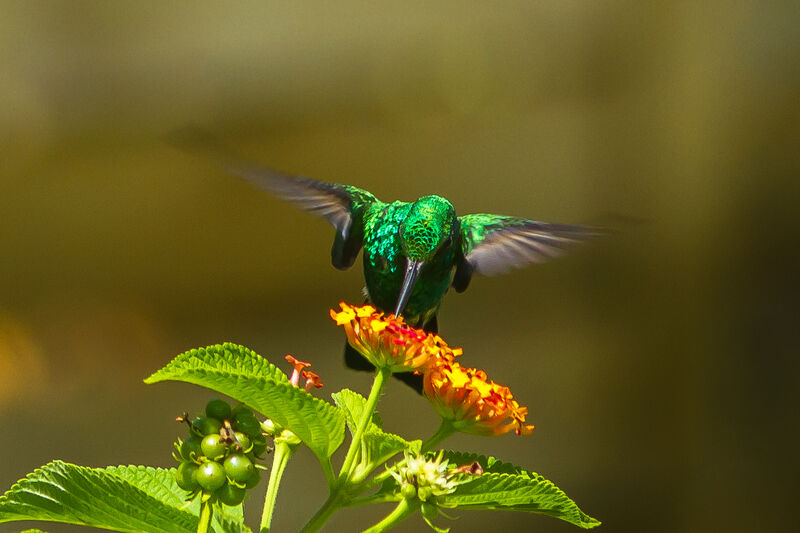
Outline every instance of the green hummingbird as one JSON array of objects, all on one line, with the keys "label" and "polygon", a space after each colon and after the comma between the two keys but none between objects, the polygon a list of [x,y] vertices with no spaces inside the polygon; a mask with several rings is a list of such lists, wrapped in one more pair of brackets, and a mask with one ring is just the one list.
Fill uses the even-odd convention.
[{"label": "green hummingbird", "polygon": [[[256,186],[328,220],[335,228],[331,257],[333,266],[342,270],[353,266],[362,247],[366,299],[380,310],[403,316],[408,324],[432,332],[438,332],[437,313],[443,298],[451,286],[459,293],[466,290],[474,273],[490,276],[532,263],[538,263],[557,257],[570,247],[602,234],[602,230],[583,226],[547,223],[510,216],[483,213],[458,216],[452,203],[438,195],[423,196],[412,202],[384,202],[368,191],[354,186],[320,181],[306,177],[287,175],[247,161],[205,137],[192,141],[193,149],[202,144],[204,153],[212,155],[223,168]],[[370,370],[372,366],[350,349],[345,355],[348,367]],[[416,388],[419,376],[408,376]]]}]

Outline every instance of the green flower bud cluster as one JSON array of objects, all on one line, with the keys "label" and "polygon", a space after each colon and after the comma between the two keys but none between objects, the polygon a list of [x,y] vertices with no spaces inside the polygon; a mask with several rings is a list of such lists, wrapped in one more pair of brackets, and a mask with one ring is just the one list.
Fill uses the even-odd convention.
[{"label": "green flower bud cluster", "polygon": [[408,500],[418,499],[424,504],[422,508],[430,507],[442,502],[447,494],[454,492],[459,482],[450,474],[448,462],[441,453],[435,457],[428,457],[424,455],[412,455],[406,452],[403,461],[389,472],[397,483],[402,497]]},{"label": "green flower bud cluster", "polygon": [[200,492],[228,506],[237,506],[243,501],[246,491],[256,486],[260,480],[259,470],[255,467],[255,460],[267,451],[267,442],[262,432],[260,424],[252,410],[242,404],[233,408],[223,400],[216,398],[209,401],[205,409],[205,414],[192,419],[187,415],[178,418],[189,425],[188,439],[176,441],[174,457],[180,464],[176,472],[176,481],[179,486],[190,493],[190,499]]}]

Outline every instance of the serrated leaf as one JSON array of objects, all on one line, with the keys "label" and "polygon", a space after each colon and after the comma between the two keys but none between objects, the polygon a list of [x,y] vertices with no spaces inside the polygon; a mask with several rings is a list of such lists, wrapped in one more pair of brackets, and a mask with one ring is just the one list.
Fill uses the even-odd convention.
[{"label": "serrated leaf", "polygon": [[197,349],[181,354],[163,368],[146,379],[145,383],[154,383],[167,380],[181,381],[202,386],[232,397],[271,419],[277,424],[294,432],[319,458],[327,475],[332,476],[329,458],[343,441],[345,418],[341,411],[330,404],[290,384],[285,375],[264,359],[250,350],[237,345],[227,343],[202,349]]},{"label": "serrated leaf", "polygon": [[[132,485],[165,504],[187,512],[195,516],[199,516],[201,504],[199,498],[195,498],[188,504],[186,500],[187,492],[179,487],[175,479],[176,468],[167,469],[130,465],[128,466],[110,466],[100,470],[116,475]],[[217,530],[227,533],[233,533],[250,532],[249,528],[243,525],[243,510],[241,505],[233,507],[221,505],[215,506],[212,517],[212,522]]]},{"label": "serrated leaf", "polygon": [[171,372],[183,372],[190,369],[219,371],[234,375],[240,375],[255,378],[261,378],[279,383],[290,384],[289,379],[285,373],[249,348],[232,343],[228,342],[201,348],[192,349],[177,356],[163,368],[145,380],[145,383],[152,383],[153,378],[163,373],[167,374]]},{"label": "serrated leaf", "polygon": [[[39,520],[83,525],[126,532],[169,533],[192,532],[196,531],[198,520],[197,516],[167,504],[119,476],[109,471],[79,466],[59,461],[54,461],[36,470],[24,479],[12,486],[10,490],[0,497],[0,523],[21,520]],[[155,493],[160,493],[169,499],[166,487],[162,490],[145,480],[145,475],[140,481]]]},{"label": "serrated leaf", "polygon": [[[366,407],[367,400],[361,395],[349,389],[343,389],[331,395],[335,403],[342,411],[345,417],[350,434],[355,434],[357,425],[361,418]],[[382,423],[376,410],[372,417],[371,423],[367,430],[374,428],[379,430],[382,429]]]},{"label": "serrated leaf", "polygon": [[[494,457],[482,455],[474,453],[445,450],[443,453],[443,457],[448,460],[451,467],[460,466],[478,462],[486,473],[502,473],[524,475],[531,474],[523,468],[510,463],[504,462]],[[437,452],[430,452],[429,455],[435,456]]]},{"label": "serrated leaf", "polygon": [[450,508],[511,510],[537,513],[552,516],[586,529],[598,526],[600,522],[581,511],[575,503],[560,489],[544,477],[532,472],[522,474],[486,473],[458,486],[455,492],[447,496],[442,506]]},{"label": "serrated leaf", "polygon": [[408,441],[394,434],[376,431],[365,433],[363,440],[367,455],[372,468],[370,471],[379,465],[384,463],[398,453],[407,450],[413,453],[418,453],[421,447],[422,440]]}]

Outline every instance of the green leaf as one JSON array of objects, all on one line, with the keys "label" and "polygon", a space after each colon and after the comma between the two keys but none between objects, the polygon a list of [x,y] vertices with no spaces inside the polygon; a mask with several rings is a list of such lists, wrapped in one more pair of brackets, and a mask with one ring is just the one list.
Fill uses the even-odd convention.
[{"label": "green leaf", "polygon": [[[596,527],[600,522],[582,512],[574,502],[560,489],[540,475],[526,470],[521,467],[494,458],[472,453],[449,451],[444,451],[443,456],[448,460],[450,469],[478,462],[485,471],[480,475],[474,476],[464,475],[453,493],[446,496],[440,506],[444,508],[509,510],[537,513],[556,517],[583,528]],[[390,477],[383,481],[375,496],[387,498],[393,496],[399,498],[396,481]],[[435,456],[439,452],[429,452],[427,456]]]},{"label": "green leaf", "polygon": [[598,526],[600,522],[582,512],[575,503],[560,489],[542,476],[532,472],[527,472],[522,474],[486,473],[458,486],[455,492],[447,496],[441,507],[472,509],[489,509],[531,512],[552,516],[586,529]]},{"label": "green leaf", "polygon": [[172,372],[181,373],[191,369],[224,372],[233,375],[240,375],[255,378],[261,378],[283,384],[290,385],[289,379],[286,374],[250,349],[246,347],[232,343],[226,343],[214,345],[203,348],[192,349],[177,356],[163,368],[145,380],[145,383],[154,383],[157,376]]},{"label": "green leaf", "polygon": [[[132,467],[114,467],[110,469],[96,469],[74,465],[60,461],[54,461],[36,470],[0,497],[0,523],[21,520],[39,520],[83,525],[125,532],[170,533],[196,532],[198,517],[161,500],[174,501],[167,478],[171,477],[169,471],[156,469],[128,471],[129,477],[137,479],[135,484],[114,473]],[[242,531],[242,529],[218,529],[214,531]],[[164,487],[157,487],[162,480]]]},{"label": "green leaf", "polygon": [[[486,473],[502,473],[524,475],[529,475],[529,472],[523,468],[500,460],[491,456],[486,456],[474,453],[445,450],[442,456],[449,461],[450,467],[460,466],[478,462]],[[439,452],[429,452],[429,456],[434,456]]]},{"label": "green leaf", "polygon": [[363,444],[370,472],[376,467],[384,463],[398,453],[407,450],[413,453],[418,453],[421,448],[422,440],[408,441],[396,435],[380,431],[366,432],[363,438]]},{"label": "green leaf", "polygon": [[186,352],[178,356],[166,366],[146,379],[145,383],[154,383],[168,380],[181,381],[206,387],[236,399],[269,418],[276,424],[292,431],[315,453],[326,470],[326,474],[331,475],[329,458],[343,441],[345,418],[339,409],[299,388],[292,386],[282,372],[249,349],[229,343]]},{"label": "green leaf", "polygon": [[[355,392],[349,389],[344,389],[331,395],[335,403],[342,411],[345,417],[350,434],[355,434],[357,425],[361,418],[367,402],[366,398]],[[371,423],[367,430],[373,429],[382,430],[382,423],[376,410],[373,415]]]},{"label": "green leaf", "polygon": [[[199,498],[193,498],[190,503],[186,501],[187,492],[179,487],[175,479],[176,468],[165,469],[141,466],[111,466],[103,469],[98,469],[118,476],[149,495],[165,504],[185,511],[195,516],[199,516],[201,503]],[[243,525],[243,510],[241,505],[233,507],[218,505],[213,510],[212,523],[216,530],[228,533],[249,532],[249,528]]]}]

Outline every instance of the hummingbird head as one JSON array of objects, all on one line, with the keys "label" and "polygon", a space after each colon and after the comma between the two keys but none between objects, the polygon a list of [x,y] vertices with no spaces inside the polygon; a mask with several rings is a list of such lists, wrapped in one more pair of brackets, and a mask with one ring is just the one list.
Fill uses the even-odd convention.
[{"label": "hummingbird head", "polygon": [[405,256],[409,259],[422,262],[427,261],[434,257],[438,251],[450,236],[453,225],[456,219],[454,208],[449,201],[439,196],[433,195],[419,198],[412,206],[400,227],[401,242]]},{"label": "hummingbird head", "polygon": [[432,195],[419,198],[411,207],[400,227],[400,241],[406,260],[406,267],[403,284],[401,288],[394,315],[399,316],[407,303],[415,283],[426,262],[433,258],[442,247],[450,240],[452,231],[456,220],[455,211],[451,203],[440,196]]}]

